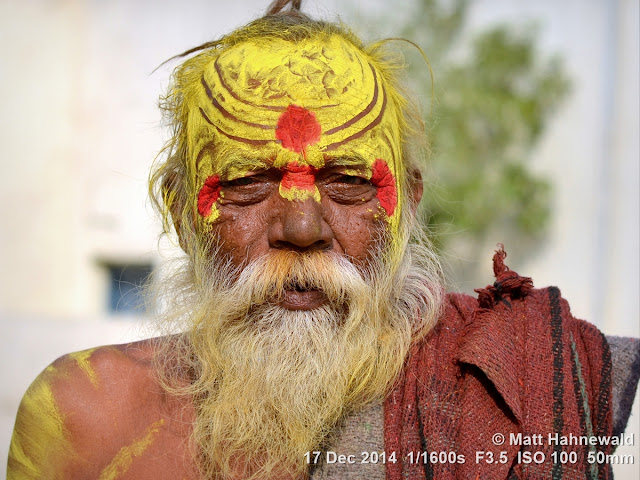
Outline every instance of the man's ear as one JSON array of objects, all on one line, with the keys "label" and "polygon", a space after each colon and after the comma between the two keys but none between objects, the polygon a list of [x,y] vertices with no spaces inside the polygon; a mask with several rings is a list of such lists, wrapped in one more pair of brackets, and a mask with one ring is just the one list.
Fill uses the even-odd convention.
[{"label": "man's ear", "polygon": [[172,172],[165,177],[163,184],[163,190],[165,205],[170,216],[167,220],[167,229],[169,226],[168,221],[172,222],[178,238],[179,244],[183,251],[187,252],[186,231],[183,230],[183,206],[182,201],[183,195],[180,194],[181,180],[179,173]]},{"label": "man's ear", "polygon": [[422,175],[419,169],[415,168],[408,172],[409,179],[408,186],[410,190],[409,194],[412,201],[410,206],[412,210],[412,214],[415,215],[418,206],[422,197],[423,193],[423,184]]}]

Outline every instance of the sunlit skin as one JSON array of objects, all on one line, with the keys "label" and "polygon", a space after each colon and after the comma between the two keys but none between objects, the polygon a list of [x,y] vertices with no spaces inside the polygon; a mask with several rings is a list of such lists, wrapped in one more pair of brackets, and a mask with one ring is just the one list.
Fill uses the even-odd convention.
[{"label": "sunlit skin", "polygon": [[[291,98],[266,104],[283,106],[263,122],[267,126],[233,129],[231,96],[223,109],[214,107],[206,87],[200,87],[196,103],[189,107],[195,133],[190,142],[191,173],[196,190],[192,193],[194,220],[200,235],[216,239],[220,246],[220,256],[239,267],[271,251],[292,250],[299,252],[332,251],[347,257],[355,264],[364,268],[371,259],[382,233],[394,230],[400,210],[400,151],[392,113],[383,114],[383,86],[372,83],[376,73],[358,53],[355,62],[338,62],[346,77],[333,79],[334,85],[348,85],[354,69],[360,71],[359,90],[349,91],[349,107],[341,108],[342,97],[323,110],[328,101],[302,86],[287,85],[287,72],[284,84]],[[188,441],[194,413],[189,405],[163,394],[155,378],[152,364],[153,342],[145,341],[122,346],[110,346],[62,357],[36,379],[20,409],[12,443],[8,473],[9,480],[45,478],[56,479],[198,479]],[[311,310],[325,303],[323,292],[291,290],[284,293],[279,305],[291,310]],[[285,113],[292,111],[310,125],[307,135],[297,139],[288,138]],[[215,124],[248,138],[258,131],[266,143],[251,145],[225,136]],[[299,55],[309,46],[282,43],[273,56]],[[332,40],[327,47],[328,57],[340,56],[345,46]],[[410,193],[417,204],[422,194],[422,184],[417,174]],[[265,53],[247,48],[242,51],[251,65]],[[250,108],[242,118],[244,122],[258,123]],[[213,84],[214,65],[206,71],[207,85]],[[285,474],[274,472],[272,480],[292,480]],[[232,50],[221,61],[234,62]],[[237,71],[248,73],[243,63]],[[321,91],[335,93],[324,85]],[[49,422],[50,428],[43,428],[43,421]],[[343,133],[335,130],[345,124]]]},{"label": "sunlit skin", "polygon": [[[21,405],[13,436],[8,465],[8,479],[29,479],[166,479],[197,478],[190,470],[185,440],[188,436],[191,413],[188,407],[162,394],[151,367],[151,344],[147,341],[127,345],[102,347],[94,350],[83,358],[73,355],[68,355],[57,360],[34,381]],[[60,420],[57,424],[49,413],[52,409],[42,394],[51,391],[53,404]],[[34,395],[32,403],[28,401],[30,394]],[[53,421],[55,428],[47,428]]]}]

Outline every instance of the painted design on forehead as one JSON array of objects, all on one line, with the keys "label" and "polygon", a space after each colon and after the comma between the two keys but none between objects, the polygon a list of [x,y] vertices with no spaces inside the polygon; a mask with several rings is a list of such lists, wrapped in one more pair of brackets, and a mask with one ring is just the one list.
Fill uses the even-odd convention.
[{"label": "painted design on forehead", "polygon": [[290,104],[286,111],[279,117],[275,134],[278,140],[280,140],[283,147],[297,153],[301,153],[306,160],[306,147],[317,143],[320,138],[321,130],[321,126],[317,121],[314,113],[303,108]]},{"label": "painted design on forehead", "polygon": [[[378,75],[371,64],[357,64],[361,79],[354,78],[348,83],[352,88],[343,87],[343,103],[328,103],[322,99],[322,95],[316,98],[310,97],[308,91],[302,91],[303,95],[295,95],[296,91],[279,93],[263,100],[288,98],[292,100],[287,106],[277,106],[245,100],[245,96],[264,82],[270,85],[275,83],[287,85],[280,71],[277,80],[250,78],[248,91],[231,86],[232,79],[241,77],[240,73],[231,74],[231,79],[226,79],[219,62],[219,57],[213,62],[215,74],[210,83],[222,91],[215,95],[204,75],[200,80],[209,104],[198,108],[200,116],[220,134],[230,140],[254,146],[263,146],[273,142],[281,143],[282,147],[306,155],[306,150],[301,146],[308,146],[320,142],[320,150],[331,151],[359,138],[381,123],[387,107],[387,96],[379,84]],[[324,118],[320,123],[317,119],[315,112],[297,105],[306,95],[305,102]],[[337,77],[327,62],[328,71],[322,78],[322,85],[328,84],[328,78]],[[277,121],[274,137],[263,131],[274,130],[265,120]],[[321,123],[327,126],[324,141],[320,141]],[[326,85],[325,94],[333,98],[336,93],[328,94],[336,90]],[[273,70],[283,69],[283,65],[275,62]],[[372,96],[367,103],[362,102],[368,95]],[[292,87],[301,87],[294,79]],[[296,140],[303,141],[304,145],[297,145]],[[354,93],[358,86],[363,90]],[[280,131],[285,126],[285,132]]]},{"label": "painted design on forehead", "polygon": [[315,174],[318,170],[313,167],[308,165],[301,165],[296,162],[292,162],[283,169],[284,173],[279,187],[279,191],[281,196],[289,200],[297,200],[301,201],[309,198],[313,198],[320,203],[320,194],[315,184]]}]

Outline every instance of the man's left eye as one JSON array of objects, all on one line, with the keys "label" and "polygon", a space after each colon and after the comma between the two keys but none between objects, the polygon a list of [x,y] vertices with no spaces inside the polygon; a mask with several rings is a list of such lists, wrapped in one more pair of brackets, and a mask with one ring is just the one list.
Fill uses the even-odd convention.
[{"label": "man's left eye", "polygon": [[375,195],[377,190],[366,177],[357,175],[339,174],[320,182],[321,195],[325,194],[335,202],[342,204],[360,204],[371,200]]},{"label": "man's left eye", "polygon": [[349,175],[342,175],[335,180],[336,182],[351,185],[365,185],[370,184],[370,181],[365,178],[357,176]]}]

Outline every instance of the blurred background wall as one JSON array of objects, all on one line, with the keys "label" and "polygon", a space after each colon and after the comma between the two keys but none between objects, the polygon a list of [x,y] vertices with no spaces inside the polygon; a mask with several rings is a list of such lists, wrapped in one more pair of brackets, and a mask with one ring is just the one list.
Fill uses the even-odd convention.
[{"label": "blurred background wall", "polygon": [[[261,0],[226,2],[215,0],[164,1],[36,0],[23,1],[0,0],[0,192],[0,270],[3,274],[0,295],[0,458],[6,458],[13,420],[22,393],[38,372],[59,355],[99,344],[130,341],[146,334],[129,287],[172,254],[172,246],[159,241],[160,227],[146,197],[146,181],[150,165],[166,139],[155,104],[167,84],[171,66],[150,72],[168,57],[218,36],[262,14],[268,2]],[[517,26],[536,19],[541,49],[563,55],[573,88],[532,154],[533,168],[554,178],[552,227],[537,254],[509,266],[533,278],[536,285],[559,285],[577,317],[589,319],[608,334],[639,336],[639,125],[638,0],[479,0],[470,3],[469,20],[472,29],[502,21]],[[403,11],[380,0],[306,2],[306,12],[335,20],[337,14],[369,39],[397,34]],[[449,260],[453,262],[484,262],[489,284],[491,249],[501,238],[494,238],[482,258]],[[638,478],[638,448],[635,444],[635,467],[619,467],[619,478]],[[389,20],[372,33],[365,23],[372,13]],[[638,440],[638,408],[631,421]]]}]

